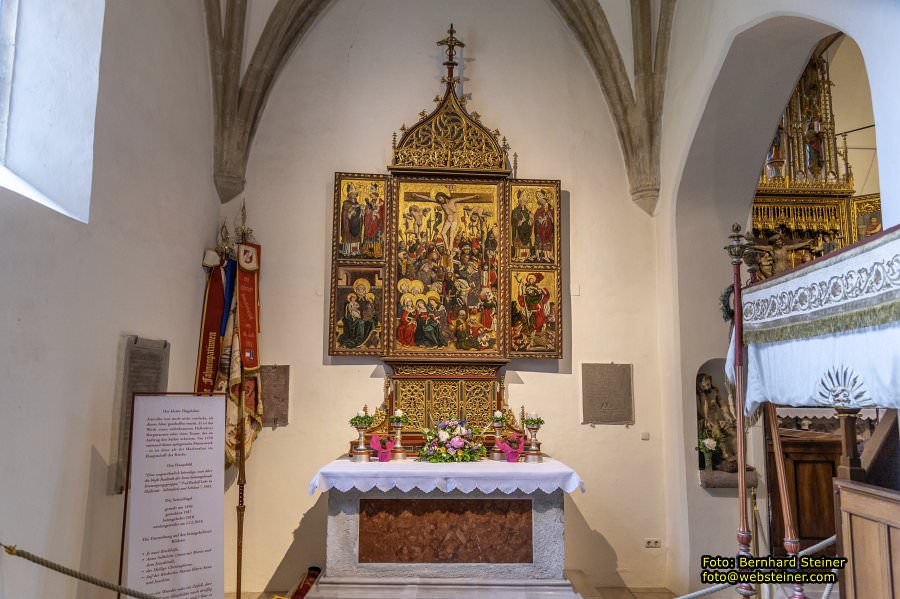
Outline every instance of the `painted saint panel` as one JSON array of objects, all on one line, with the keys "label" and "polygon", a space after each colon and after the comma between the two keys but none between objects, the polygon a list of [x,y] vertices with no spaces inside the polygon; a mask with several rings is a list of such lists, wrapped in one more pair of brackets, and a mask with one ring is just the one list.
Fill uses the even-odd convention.
[{"label": "painted saint panel", "polygon": [[559,229],[560,197],[559,181],[514,180],[510,182],[510,258],[513,264],[559,265],[560,233]]},{"label": "painted saint panel", "polygon": [[558,271],[552,270],[528,270],[512,269],[511,274],[511,287],[509,321],[511,356],[555,358],[561,356],[562,338],[561,309],[560,305],[561,291]]},{"label": "painted saint panel", "polygon": [[381,261],[385,258],[387,182],[386,176],[336,173],[335,180],[335,217],[334,236],[336,247],[336,258],[344,260],[368,260]]},{"label": "painted saint panel", "polygon": [[498,317],[499,300],[503,292],[501,243],[504,238],[499,225],[503,197],[501,184],[475,181],[407,179],[396,184],[396,225],[393,271],[393,290],[395,296],[392,332],[392,354],[429,355],[499,355],[502,349],[502,319]]},{"label": "painted saint panel", "polygon": [[330,334],[330,353],[334,355],[347,354],[377,355],[384,352],[384,269],[376,267],[352,266],[337,266],[334,277]]},{"label": "painted saint panel", "polygon": [[851,230],[852,240],[855,242],[883,231],[883,225],[881,207],[880,194],[870,194],[872,195],[858,196],[851,198]]}]

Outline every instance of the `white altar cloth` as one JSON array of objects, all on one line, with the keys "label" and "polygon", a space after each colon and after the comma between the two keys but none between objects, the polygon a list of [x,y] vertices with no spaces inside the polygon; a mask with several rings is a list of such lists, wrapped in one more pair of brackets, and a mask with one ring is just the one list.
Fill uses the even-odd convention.
[{"label": "white altar cloth", "polygon": [[555,459],[544,457],[543,463],[511,463],[488,460],[465,463],[437,463],[419,462],[411,459],[400,461],[357,463],[344,458],[333,461],[319,470],[311,480],[309,490],[311,496],[318,489],[323,492],[334,487],[343,493],[353,489],[365,492],[375,488],[385,492],[395,488],[407,492],[415,488],[425,492],[436,490],[443,492],[459,491],[469,493],[476,489],[485,493],[500,491],[507,494],[517,491],[532,493],[539,489],[548,494],[560,489],[570,494],[577,489],[585,492],[583,481],[574,470]]}]

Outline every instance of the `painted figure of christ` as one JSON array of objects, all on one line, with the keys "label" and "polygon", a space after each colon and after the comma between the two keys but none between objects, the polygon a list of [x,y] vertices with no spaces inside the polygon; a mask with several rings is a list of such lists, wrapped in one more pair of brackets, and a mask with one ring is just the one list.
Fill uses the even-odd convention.
[{"label": "painted figure of christ", "polygon": [[444,217],[440,232],[441,237],[448,248],[452,248],[460,223],[459,204],[463,202],[469,202],[473,201],[481,203],[492,203],[493,200],[486,198],[482,198],[477,194],[456,197],[452,197],[448,194],[444,192],[437,192],[434,198],[415,192],[411,192],[407,195],[416,201],[436,202],[443,212]]}]

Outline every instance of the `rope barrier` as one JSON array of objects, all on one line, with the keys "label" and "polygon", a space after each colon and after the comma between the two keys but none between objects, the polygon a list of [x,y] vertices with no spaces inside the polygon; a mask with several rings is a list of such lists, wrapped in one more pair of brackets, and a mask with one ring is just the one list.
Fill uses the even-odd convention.
[{"label": "rope barrier", "polygon": [[88,583],[103,588],[138,599],[159,599],[158,597],[105,581],[101,579],[88,575],[82,573],[45,559],[26,551],[17,549],[16,546],[7,545],[0,542],[0,546],[11,556],[19,557],[36,564],[65,575]]}]

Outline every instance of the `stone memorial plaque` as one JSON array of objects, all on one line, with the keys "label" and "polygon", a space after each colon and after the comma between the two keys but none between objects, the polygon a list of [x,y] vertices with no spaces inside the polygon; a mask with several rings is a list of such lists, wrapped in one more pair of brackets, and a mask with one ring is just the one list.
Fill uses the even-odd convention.
[{"label": "stone memorial plaque", "polygon": [[260,367],[261,389],[262,393],[261,397],[264,409],[263,414],[263,426],[270,426],[274,427],[287,425],[289,421],[289,389],[290,365],[264,365]]},{"label": "stone memorial plaque", "polygon": [[132,407],[132,399],[135,393],[158,393],[167,391],[168,383],[168,368],[170,345],[168,341],[146,339],[131,335],[123,338],[118,387],[119,391],[118,398],[120,414],[117,461],[110,491],[114,494],[123,494],[126,480],[128,451],[130,443]]},{"label": "stone memorial plaque", "polygon": [[582,399],[583,417],[582,424],[634,424],[634,412],[632,382],[632,364],[602,364],[584,363],[582,367]]}]

